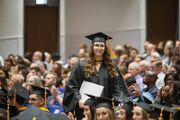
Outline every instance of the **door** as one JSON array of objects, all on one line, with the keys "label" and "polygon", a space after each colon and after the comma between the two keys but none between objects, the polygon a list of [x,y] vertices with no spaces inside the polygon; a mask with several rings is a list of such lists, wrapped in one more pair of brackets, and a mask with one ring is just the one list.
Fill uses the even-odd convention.
[{"label": "door", "polygon": [[178,0],[147,0],[147,40],[149,40],[151,42],[156,44],[157,43],[160,41],[172,40],[175,41],[178,37]]},{"label": "door", "polygon": [[59,23],[58,24],[59,19],[58,18],[59,14],[59,10],[57,6],[56,7],[42,6],[25,6],[25,20],[24,24],[25,28],[24,30],[25,36],[25,52],[30,52],[37,50],[43,51],[47,51],[51,53],[56,52],[59,50],[58,47],[58,33],[59,33],[58,29]]}]

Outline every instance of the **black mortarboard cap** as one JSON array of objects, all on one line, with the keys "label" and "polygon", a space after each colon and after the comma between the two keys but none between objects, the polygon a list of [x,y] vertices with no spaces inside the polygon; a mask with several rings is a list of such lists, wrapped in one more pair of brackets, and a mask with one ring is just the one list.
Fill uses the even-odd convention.
[{"label": "black mortarboard cap", "polygon": [[[154,103],[150,105],[154,111],[153,114],[154,112],[153,117],[155,118],[162,117],[163,119],[164,120],[170,120],[172,116],[172,118],[178,117],[176,116],[179,114],[175,114],[179,112],[179,110],[177,109],[172,108],[174,107],[170,107],[162,105],[155,103]],[[176,120],[175,118],[174,120]]]},{"label": "black mortarboard cap", "polygon": [[47,112],[41,110],[35,106],[31,105],[33,106],[31,106],[27,109],[21,112],[21,114],[20,114],[13,119],[16,120],[25,120],[23,119],[30,120],[68,120],[70,119],[66,116],[68,115],[62,114],[55,114]]},{"label": "black mortarboard cap", "polygon": [[158,118],[154,116],[157,116],[153,114],[155,113],[155,114],[157,113],[155,112],[154,111],[152,107],[151,104],[146,103],[142,102],[138,103],[134,103],[135,105],[140,107],[145,111],[146,111],[148,115],[149,113],[149,118]]},{"label": "black mortarboard cap", "polygon": [[[19,111],[17,107],[9,105],[9,113],[10,117],[13,117],[19,114]],[[7,115],[7,104],[0,103],[0,109],[1,109],[6,111],[5,114],[6,115]]]},{"label": "black mortarboard cap", "polygon": [[89,98],[89,99],[86,100],[84,104],[85,105],[91,106],[94,105],[94,100]]},{"label": "black mortarboard cap", "polygon": [[16,117],[15,116],[13,120],[26,120],[24,119],[29,120],[49,120],[49,118],[47,116],[47,112],[43,111],[36,107],[32,105],[33,106],[31,106],[27,109],[23,111],[18,115]]},{"label": "black mortarboard cap", "polygon": [[151,113],[152,111],[152,107],[148,104],[143,102],[141,103],[135,103],[135,105],[140,107],[146,111],[146,112]]},{"label": "black mortarboard cap", "polygon": [[49,120],[70,120],[66,114],[59,114],[47,113],[47,118],[49,118]]},{"label": "black mortarboard cap", "polygon": [[121,102],[111,99],[102,97],[98,97],[86,94],[87,95],[93,100],[94,100],[95,109],[96,108],[104,107],[107,108],[111,110],[111,109],[114,110],[115,106],[119,104]]},{"label": "black mortarboard cap", "polygon": [[125,102],[119,105],[121,106],[118,108],[117,109],[118,114],[120,109],[124,109],[126,112],[126,116],[127,118],[126,119],[128,120],[132,118],[133,114],[132,112],[133,108],[133,102],[130,101],[126,102]]},{"label": "black mortarboard cap", "polygon": [[97,42],[104,42],[104,43],[108,40],[113,38],[111,37],[110,37],[105,34],[101,32],[97,32],[99,33],[90,34],[92,35],[88,35],[85,37],[92,41],[92,43]]},{"label": "black mortarboard cap", "polygon": [[31,94],[33,93],[34,94],[40,95],[43,99],[45,96],[45,92],[46,94],[46,98],[51,95],[50,91],[48,89],[42,88],[37,86],[31,85],[32,89],[32,93]]},{"label": "black mortarboard cap", "polygon": [[25,100],[29,99],[29,90],[28,90],[21,85],[22,84],[16,83],[12,89],[13,94],[14,94],[18,95],[15,97],[23,98]]}]

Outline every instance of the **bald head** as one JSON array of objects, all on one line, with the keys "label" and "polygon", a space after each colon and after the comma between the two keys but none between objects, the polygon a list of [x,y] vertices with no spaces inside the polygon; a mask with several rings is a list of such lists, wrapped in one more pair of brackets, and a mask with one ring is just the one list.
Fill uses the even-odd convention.
[{"label": "bald head", "polygon": [[43,54],[39,51],[35,51],[33,55],[33,62],[40,61],[42,61]]}]

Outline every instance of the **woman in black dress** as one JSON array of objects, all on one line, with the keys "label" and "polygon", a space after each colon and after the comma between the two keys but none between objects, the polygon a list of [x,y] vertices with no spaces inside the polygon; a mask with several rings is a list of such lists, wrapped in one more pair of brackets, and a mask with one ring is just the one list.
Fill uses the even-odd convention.
[{"label": "woman in black dress", "polygon": [[92,44],[90,48],[89,58],[86,62],[82,63],[78,63],[70,75],[68,83],[65,88],[65,93],[63,101],[64,108],[66,113],[75,111],[75,115],[77,119],[81,119],[82,117],[82,111],[78,108],[83,108],[84,101],[82,99],[79,90],[83,81],[86,81],[94,83],[99,85],[104,86],[104,88],[101,97],[110,98],[110,99],[114,98],[115,100],[122,101],[126,98],[129,94],[127,87],[121,75],[116,66],[112,61],[111,57],[110,56],[109,50],[106,44],[106,41],[112,38],[100,32],[91,35],[85,36],[92,41]]}]

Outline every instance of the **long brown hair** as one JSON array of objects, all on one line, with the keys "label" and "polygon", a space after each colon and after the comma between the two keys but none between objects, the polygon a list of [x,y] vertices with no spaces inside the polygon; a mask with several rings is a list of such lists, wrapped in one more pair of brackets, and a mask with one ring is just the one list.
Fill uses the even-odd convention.
[{"label": "long brown hair", "polygon": [[[84,68],[85,77],[87,78],[96,73],[97,72],[96,69],[96,61],[94,56],[93,47],[93,43],[90,47],[89,59],[88,59],[87,63]],[[107,67],[108,73],[109,74],[111,78],[117,77],[118,75],[118,73],[116,71],[115,65],[112,61],[110,57],[110,54],[108,49],[106,45],[105,48],[105,50],[103,56],[103,61],[102,59],[103,64],[105,64],[106,69]]]}]

